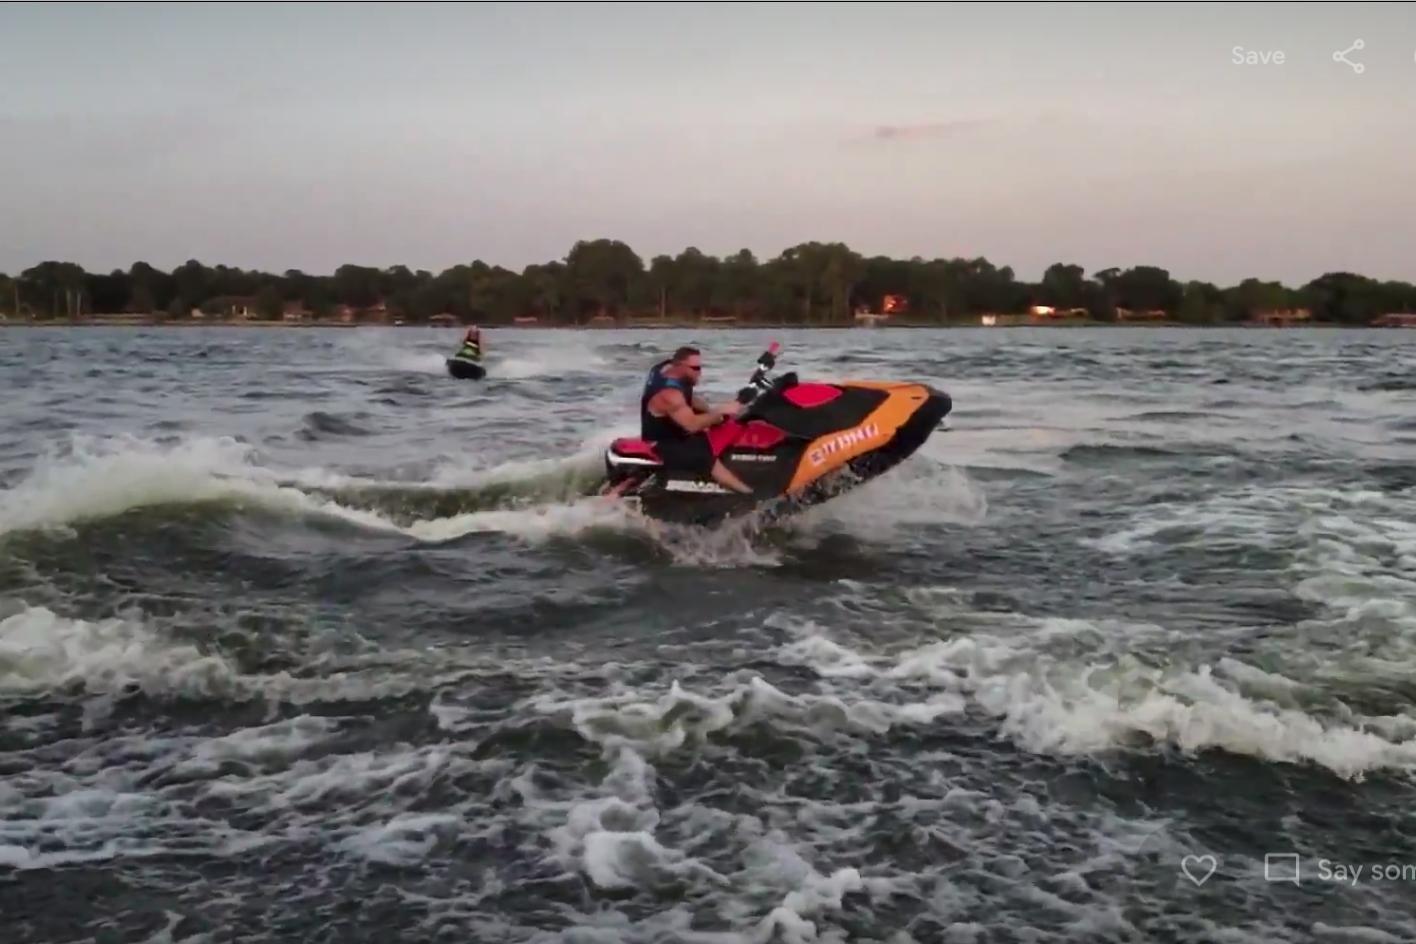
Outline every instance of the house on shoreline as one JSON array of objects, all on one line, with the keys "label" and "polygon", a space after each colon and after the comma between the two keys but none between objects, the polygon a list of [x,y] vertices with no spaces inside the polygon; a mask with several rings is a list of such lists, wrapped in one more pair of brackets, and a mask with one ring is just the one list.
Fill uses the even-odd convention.
[{"label": "house on shoreline", "polygon": [[881,299],[879,310],[873,310],[868,306],[859,306],[854,313],[855,326],[873,328],[887,323],[898,316],[908,315],[909,305],[908,297],[902,294],[885,294]]},{"label": "house on shoreline", "polygon": [[1251,323],[1265,326],[1278,327],[1290,327],[1297,324],[1306,324],[1311,322],[1311,313],[1309,309],[1265,310],[1254,312],[1250,319]]}]

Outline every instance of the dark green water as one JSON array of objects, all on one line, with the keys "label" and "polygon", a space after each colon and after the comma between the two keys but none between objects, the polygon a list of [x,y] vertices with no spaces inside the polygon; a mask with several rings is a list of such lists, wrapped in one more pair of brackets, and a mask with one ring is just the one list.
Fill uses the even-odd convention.
[{"label": "dark green water", "polygon": [[[1416,938],[1416,442],[1416,334],[1398,332],[1101,330],[765,332],[490,332],[488,381],[456,382],[441,371],[452,331],[38,330],[0,331],[0,909],[6,942],[157,941],[757,942],[1408,941]],[[862,489],[769,533],[657,529],[591,497],[608,439],[634,430],[640,377],[658,353],[690,339],[703,345],[708,393],[731,394],[772,336],[784,342],[783,366],[810,378],[922,379],[952,394],[955,413],[914,459]],[[1265,855],[1298,854],[1298,883],[1266,879]],[[1336,866],[1365,867],[1355,884],[1340,882]]]}]

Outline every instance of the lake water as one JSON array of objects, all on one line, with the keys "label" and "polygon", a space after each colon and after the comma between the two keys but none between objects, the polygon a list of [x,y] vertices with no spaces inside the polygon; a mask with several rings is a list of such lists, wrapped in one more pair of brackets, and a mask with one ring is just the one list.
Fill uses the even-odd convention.
[{"label": "lake water", "polygon": [[[381,941],[739,944],[743,942],[1416,941],[1416,332],[1286,330],[489,331],[489,379],[456,382],[441,367],[458,334],[436,329],[279,330],[0,330],[0,909],[6,942]],[[640,378],[657,356],[688,340],[702,345],[708,396],[731,396],[771,338],[783,342],[780,368],[808,377],[924,380],[952,394],[955,411],[915,457],[869,485],[771,531],[660,529],[593,495],[609,438],[635,432]],[[1367,867],[1354,885],[1335,866]]]}]

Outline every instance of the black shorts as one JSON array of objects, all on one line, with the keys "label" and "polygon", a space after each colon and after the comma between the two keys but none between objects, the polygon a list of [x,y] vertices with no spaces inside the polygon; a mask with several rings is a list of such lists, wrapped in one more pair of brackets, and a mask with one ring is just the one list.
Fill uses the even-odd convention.
[{"label": "black shorts", "polygon": [[676,472],[706,476],[710,474],[715,461],[711,445],[705,432],[685,437],[658,441],[654,443],[655,450],[663,461],[666,469]]}]

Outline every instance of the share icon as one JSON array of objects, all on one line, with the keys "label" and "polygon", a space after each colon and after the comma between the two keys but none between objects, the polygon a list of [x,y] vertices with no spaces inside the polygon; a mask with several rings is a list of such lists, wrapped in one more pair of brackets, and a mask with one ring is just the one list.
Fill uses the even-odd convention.
[{"label": "share icon", "polygon": [[1359,62],[1355,62],[1347,58],[1347,54],[1362,50],[1365,45],[1364,40],[1359,38],[1354,41],[1351,46],[1346,49],[1333,52],[1332,57],[1333,61],[1343,63],[1349,65],[1353,70],[1355,74],[1362,74],[1365,70],[1365,65]]}]

